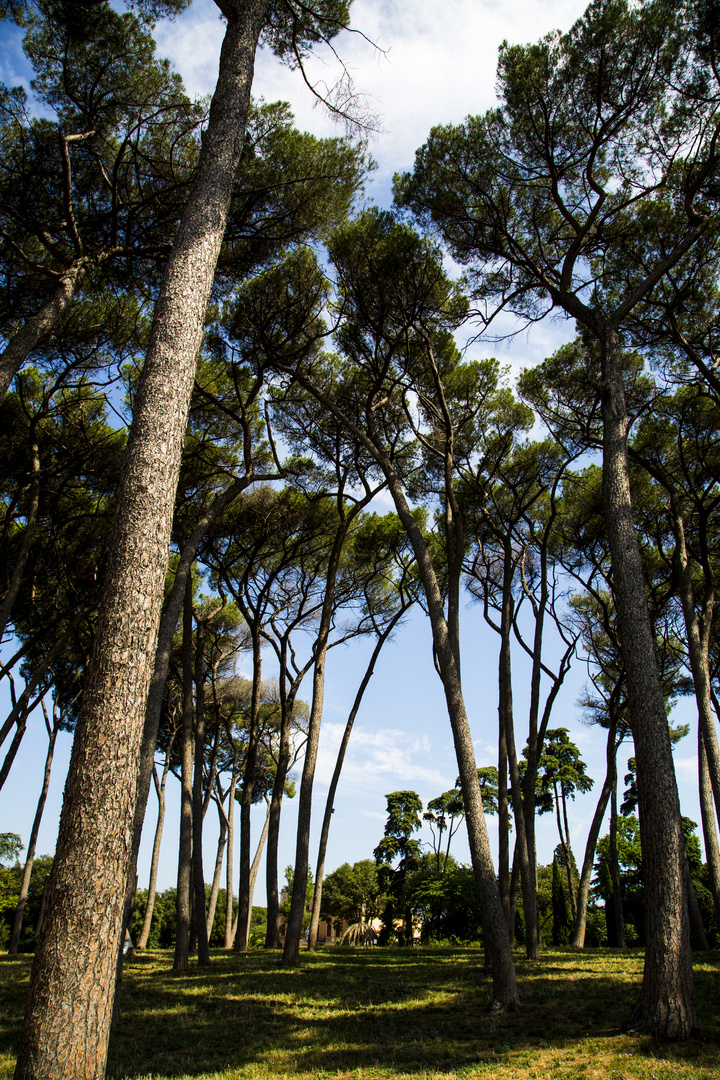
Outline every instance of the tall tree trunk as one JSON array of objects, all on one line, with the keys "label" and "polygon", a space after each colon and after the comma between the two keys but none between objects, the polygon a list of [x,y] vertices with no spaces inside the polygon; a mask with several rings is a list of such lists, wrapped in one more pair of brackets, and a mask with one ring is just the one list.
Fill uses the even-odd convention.
[{"label": "tall tree trunk", "polygon": [[267,0],[247,0],[242,5],[222,4],[227,20],[218,79],[194,181],[166,267],[155,312],[150,345],[135,403],[134,417],[126,452],[99,620],[67,782],[47,911],[33,967],[15,1074],[16,1080],[55,1080],[62,1077],[100,1078],[104,1076],[112,1006],[113,977],[120,941],[137,782],[138,756],[168,559],[171,523],[183,440],[206,307],[224,231],[235,172],[242,148],[257,44],[266,16]]},{"label": "tall tree trunk", "polygon": [[414,518],[394,470],[390,466],[385,469],[389,488],[399,516],[411,542],[427,599],[435,651],[438,660],[453,736],[463,795],[471,858],[483,916],[483,926],[493,978],[493,1006],[499,1008],[514,1008],[519,1002],[511,946],[508,940],[507,927],[493,866],[477,773],[472,737],[462,694],[460,677],[448,638],[448,629],[444,618],[442,598],[430,556],[421,531]]},{"label": "tall tree trunk", "polygon": [[[510,540],[505,544],[503,583],[503,599],[501,623],[501,659],[500,664],[503,707],[499,720],[505,731],[505,740],[513,800],[513,817],[516,828],[515,856],[518,861],[526,926],[526,951],[528,959],[534,960],[539,959],[537,896],[534,869],[529,854],[527,843],[526,822],[523,804],[522,786],[515,743],[512,699],[510,641],[513,615],[512,582],[514,567]],[[506,917],[508,921],[508,932],[511,945],[510,907],[508,890]]]},{"label": "tall tree trunk", "polygon": [[328,792],[322,826],[316,867],[314,892],[311,919],[308,937],[308,947],[313,950],[317,945],[317,936],[321,910],[325,859],[334,801],[348,745],[356,717],[363,699],[364,693],[373,675],[376,662],[385,643],[404,612],[402,607],[383,632],[379,635],[364,675],[357,692],[345,726]]},{"label": "tall tree trunk", "polygon": [[571,915],[574,923],[577,916],[577,909],[572,871],[573,863],[574,862],[570,839],[569,825],[567,814],[567,799],[564,785],[561,781],[560,786],[560,795],[562,804],[564,829],[563,844],[566,854],[566,873],[571,910]]},{"label": "tall tree trunk", "polygon": [[698,712],[699,726],[703,735],[709,773],[715,804],[716,815],[720,818],[720,751],[712,708],[710,670],[708,652],[714,600],[714,589],[707,579],[713,573],[708,567],[706,571],[706,595],[704,599],[703,627],[699,624],[686,546],[684,523],[677,494],[671,493],[671,502],[676,558],[679,570],[678,583],[684,618],[690,664]]},{"label": "tall tree trunk", "polygon": [[192,790],[192,843],[195,932],[197,936],[198,962],[201,967],[210,963],[205,896],[202,837],[203,829],[203,772],[205,745],[204,660],[203,625],[199,617],[196,621],[195,667],[194,676],[196,701],[195,712],[195,731],[194,772]]},{"label": "tall tree trunk", "polygon": [[192,630],[192,581],[189,576],[186,583],[183,617],[182,662],[183,685],[182,724],[180,735],[181,781],[180,827],[176,905],[176,939],[173,970],[176,974],[189,970],[189,960],[191,919],[191,878],[193,823],[193,657]]},{"label": "tall tree trunk", "polygon": [[236,762],[234,761],[228,797],[227,826],[226,896],[226,914],[224,948],[231,949],[233,945],[233,909],[234,897],[233,893],[234,881],[234,868],[233,864],[234,856],[234,815],[235,793],[238,776]]},{"label": "tall tree trunk", "polygon": [[615,772],[611,794],[611,806],[609,836],[609,866],[612,885],[612,890],[614,942],[615,948],[626,949],[625,929],[621,880],[619,870],[619,864],[617,842],[617,773]]},{"label": "tall tree trunk", "polygon": [[293,889],[286,931],[282,962],[287,967],[297,963],[299,956],[308,872],[312,793],[317,756],[324,699],[325,664],[334,603],[335,585],[341,554],[349,524],[349,515],[339,524],[328,563],[325,592],[314,652],[313,681],[313,690],[298,807],[298,824]]},{"label": "tall tree trunk", "polygon": [[718,843],[718,837],[712,790],[702,729],[698,727],[698,738],[699,788],[703,835],[716,923],[720,928],[720,847]]},{"label": "tall tree trunk", "polygon": [[217,847],[215,865],[208,907],[206,923],[206,937],[209,945],[212,932],[220,886],[225,851],[227,844],[227,818],[223,813],[220,817],[220,829]]},{"label": "tall tree trunk", "polygon": [[587,922],[587,911],[594,858],[599,834],[615,781],[617,748],[615,743],[617,726],[614,717],[608,730],[606,757],[606,775],[591,824],[587,840],[578,891],[576,916],[570,946],[579,949],[584,948]]},{"label": "tall tree trunk", "polygon": [[234,950],[245,951],[248,946],[248,938],[251,915],[250,884],[251,860],[250,856],[251,834],[251,812],[259,739],[259,717],[262,664],[259,628],[255,625],[252,629],[253,651],[253,677],[248,744],[246,754],[240,803],[240,866],[238,904],[238,927],[234,942]]},{"label": "tall tree trunk", "polygon": [[695,1024],[692,966],[683,869],[685,852],[681,828],[680,809],[665,708],[655,652],[654,636],[649,616],[640,552],[632,516],[627,446],[628,427],[622,375],[623,368],[622,343],[618,331],[610,324],[604,325],[602,337],[603,502],[611,555],[616,600],[636,754],[646,905],[646,945],[643,981],[640,997],[625,1027],[667,1038],[688,1038]]},{"label": "tall tree trunk", "polygon": [[[32,826],[27,849],[26,857],[8,950],[8,954],[16,954],[18,949],[22,927],[24,911],[28,894],[38,835],[48,792],[55,744],[58,730],[58,724],[54,715],[54,722],[51,728],[45,713],[45,719],[49,739],[44,768],[43,781]],[[43,711],[45,712],[45,706],[43,701]]]}]

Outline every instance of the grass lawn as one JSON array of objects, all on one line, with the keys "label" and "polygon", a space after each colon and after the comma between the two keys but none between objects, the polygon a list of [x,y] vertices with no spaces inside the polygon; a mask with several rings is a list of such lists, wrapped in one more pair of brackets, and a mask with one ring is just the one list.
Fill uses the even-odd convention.
[{"label": "grass lawn", "polygon": [[[522,1008],[508,1015],[485,1015],[490,983],[482,973],[482,953],[472,949],[332,949],[303,955],[298,969],[282,969],[279,953],[259,951],[242,956],[215,951],[210,970],[193,967],[186,977],[171,976],[172,953],[149,952],[126,966],[123,996],[123,1027],[111,1040],[107,1076],[117,1078],[204,1078],[210,1080],[279,1080],[286,1077],[367,1080],[408,1077],[417,1080],[572,1078],[590,1080],[717,1080],[720,1075],[720,952],[698,953],[695,964],[698,1035],[685,1044],[665,1044],[646,1037],[620,1035],[620,1024],[636,998],[642,971],[642,953],[604,950],[546,952],[536,965],[517,958]],[[0,957],[0,1079],[11,1078],[31,958]]]}]

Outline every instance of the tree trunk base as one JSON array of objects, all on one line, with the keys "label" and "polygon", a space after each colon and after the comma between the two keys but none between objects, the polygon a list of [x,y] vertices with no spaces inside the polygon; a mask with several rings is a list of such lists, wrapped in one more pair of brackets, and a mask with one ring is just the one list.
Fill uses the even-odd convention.
[{"label": "tree trunk base", "polygon": [[682,999],[676,994],[670,999],[648,1001],[646,992],[641,992],[640,998],[626,1021],[622,1024],[622,1031],[643,1034],[649,1034],[657,1038],[672,1041],[683,1041],[691,1037],[695,1027],[695,1014],[691,995]]}]

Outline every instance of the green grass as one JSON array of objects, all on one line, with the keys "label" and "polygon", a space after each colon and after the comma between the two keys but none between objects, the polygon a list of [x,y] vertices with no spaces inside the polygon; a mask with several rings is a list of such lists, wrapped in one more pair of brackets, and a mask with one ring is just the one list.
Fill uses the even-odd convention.
[{"label": "green grass", "polygon": [[[255,952],[241,956],[216,951],[211,968],[176,977],[170,973],[171,954],[150,952],[126,967],[123,994],[123,1027],[111,1040],[107,1076],[118,1078],[166,1078],[199,1077],[211,1080],[279,1080],[290,1077],[346,1080],[375,1080],[406,1077],[415,1080],[528,1080],[541,1077],[556,1080],[717,1080],[720,1070],[720,952],[701,953],[695,965],[699,1034],[685,1044],[663,1044],[647,1037],[622,1035],[619,1029],[637,994],[642,971],[642,954],[634,951],[547,952],[537,965],[517,960],[522,1007],[509,1015],[487,1015],[490,981],[482,972],[482,954],[471,949],[345,950],[337,948],[303,955],[298,969],[282,969],[278,953]],[[0,1078],[11,1077],[31,959],[2,956],[0,960]]]}]

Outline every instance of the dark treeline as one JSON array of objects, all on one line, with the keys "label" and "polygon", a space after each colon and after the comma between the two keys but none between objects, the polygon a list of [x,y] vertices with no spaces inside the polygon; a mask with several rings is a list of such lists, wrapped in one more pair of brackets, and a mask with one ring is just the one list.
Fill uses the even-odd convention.
[{"label": "dark treeline", "polygon": [[[352,93],[332,93],[325,102],[356,134],[322,140],[296,130],[288,106],[250,100],[255,49],[263,44],[292,67],[350,25],[346,0],[222,0],[226,32],[211,105],[189,101],[178,76],[153,53],[152,21],[183,6],[170,0],[120,11],[103,3],[41,1],[4,8],[24,29],[34,97],[3,87],[0,161],[3,521],[0,543],[2,663],[13,707],[0,726],[0,787],[6,782],[33,711],[42,709],[47,735],[42,787],[30,838],[2,834],[2,859],[24,861],[2,877],[9,951],[36,949],[16,1078],[104,1076],[109,1028],[119,1015],[124,935],[174,948],[174,972],[211,963],[210,948],[281,947],[283,965],[297,964],[303,939],[315,948],[321,916],[364,926],[379,918],[382,940],[482,940],[495,1009],[519,1006],[512,945],[536,960],[542,943],[646,945],[644,983],[626,1028],[680,1040],[693,1032],[692,950],[715,942],[720,921],[720,752],[717,734],[720,653],[715,610],[719,460],[717,171],[720,127],[716,2],[595,0],[574,27],[527,46],[501,46],[495,109],[431,131],[410,173],[396,177],[393,211],[359,205],[369,161]],[[437,844],[422,857],[414,837],[422,808],[415,792],[393,792],[375,859],[324,878],[328,832],[347,745],[380,652],[415,604],[426,614],[457,756],[457,782],[425,809]],[[370,644],[339,751],[316,855],[309,845],[326,669],[337,646],[363,636]],[[497,762],[476,762],[460,667],[462,607],[471,599],[481,606],[498,659]],[[498,362],[460,353],[455,334],[466,325],[490,336],[502,318],[524,327],[552,313],[574,320],[576,338],[511,384]],[[606,769],[583,852],[572,850],[567,803],[592,786],[573,740],[552,713],[571,663],[588,667],[580,715],[607,732]],[[695,697],[704,855],[679,802],[671,747],[687,733],[667,720],[680,694]],[[75,732],[56,852],[32,870],[57,737]],[[167,780],[182,791],[176,890],[156,893]],[[297,848],[282,897],[277,849],[285,798],[298,799]],[[537,865],[537,815],[555,815],[559,839],[551,866]],[[148,892],[135,893],[142,826],[156,834]],[[219,824],[212,881],[204,882],[203,841],[208,812]],[[467,830],[472,865],[459,868],[448,847],[458,826]],[[512,699],[517,670],[530,671],[529,707],[521,712]],[[268,912],[260,920],[252,896],[264,866]],[[486,815],[497,817],[499,861],[491,858]],[[266,809],[259,836],[251,831],[253,805]],[[376,513],[378,494],[391,498],[393,513]],[[448,274],[448,254],[464,275]]]}]

